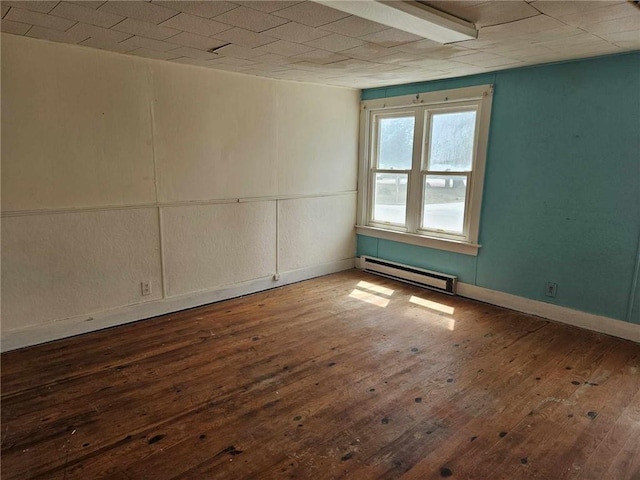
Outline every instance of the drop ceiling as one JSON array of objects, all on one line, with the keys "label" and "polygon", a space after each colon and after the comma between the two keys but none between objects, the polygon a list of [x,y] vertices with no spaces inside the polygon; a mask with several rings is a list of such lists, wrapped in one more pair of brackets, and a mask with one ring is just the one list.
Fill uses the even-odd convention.
[{"label": "drop ceiling", "polygon": [[427,1],[421,3],[476,24],[478,39],[443,45],[309,1],[153,1],[1,1],[2,32],[179,63],[274,78],[360,88],[365,88],[461,76],[523,66],[640,50],[640,7],[633,1],[536,1],[510,0]]}]

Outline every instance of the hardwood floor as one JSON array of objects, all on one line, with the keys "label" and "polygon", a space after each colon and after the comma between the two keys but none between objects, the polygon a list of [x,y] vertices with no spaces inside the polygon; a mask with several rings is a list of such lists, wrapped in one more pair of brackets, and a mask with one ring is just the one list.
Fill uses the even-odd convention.
[{"label": "hardwood floor", "polygon": [[348,271],[233,300],[8,353],[2,355],[2,479],[281,479],[379,478],[426,479],[640,479],[640,345],[461,298],[448,296],[354,271]]}]

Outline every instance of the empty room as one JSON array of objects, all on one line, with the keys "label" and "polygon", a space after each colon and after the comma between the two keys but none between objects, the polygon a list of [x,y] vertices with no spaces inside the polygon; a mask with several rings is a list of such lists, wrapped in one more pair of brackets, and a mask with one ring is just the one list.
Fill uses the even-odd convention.
[{"label": "empty room", "polygon": [[462,1],[127,1],[1,1],[1,479],[505,479],[640,480],[640,7],[637,1],[466,0]]}]

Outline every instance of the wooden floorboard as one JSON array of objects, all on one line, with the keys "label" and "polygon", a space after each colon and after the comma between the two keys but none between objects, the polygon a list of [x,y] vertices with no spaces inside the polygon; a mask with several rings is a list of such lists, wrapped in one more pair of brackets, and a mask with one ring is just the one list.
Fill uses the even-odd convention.
[{"label": "wooden floorboard", "polygon": [[353,270],[178,313],[2,354],[2,479],[324,479],[343,478],[366,479],[640,479],[640,345],[466,299],[440,294]]}]

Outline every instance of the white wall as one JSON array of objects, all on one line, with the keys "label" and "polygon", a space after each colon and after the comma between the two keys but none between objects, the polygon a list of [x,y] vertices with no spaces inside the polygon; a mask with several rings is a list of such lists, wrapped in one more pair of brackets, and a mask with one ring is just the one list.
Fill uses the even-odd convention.
[{"label": "white wall", "polygon": [[[156,61],[2,34],[2,346],[5,350],[146,317],[347,268],[353,266],[359,91],[266,79]],[[151,280],[152,295],[141,296],[140,282]],[[271,280],[274,273],[281,274],[280,282]]]}]

